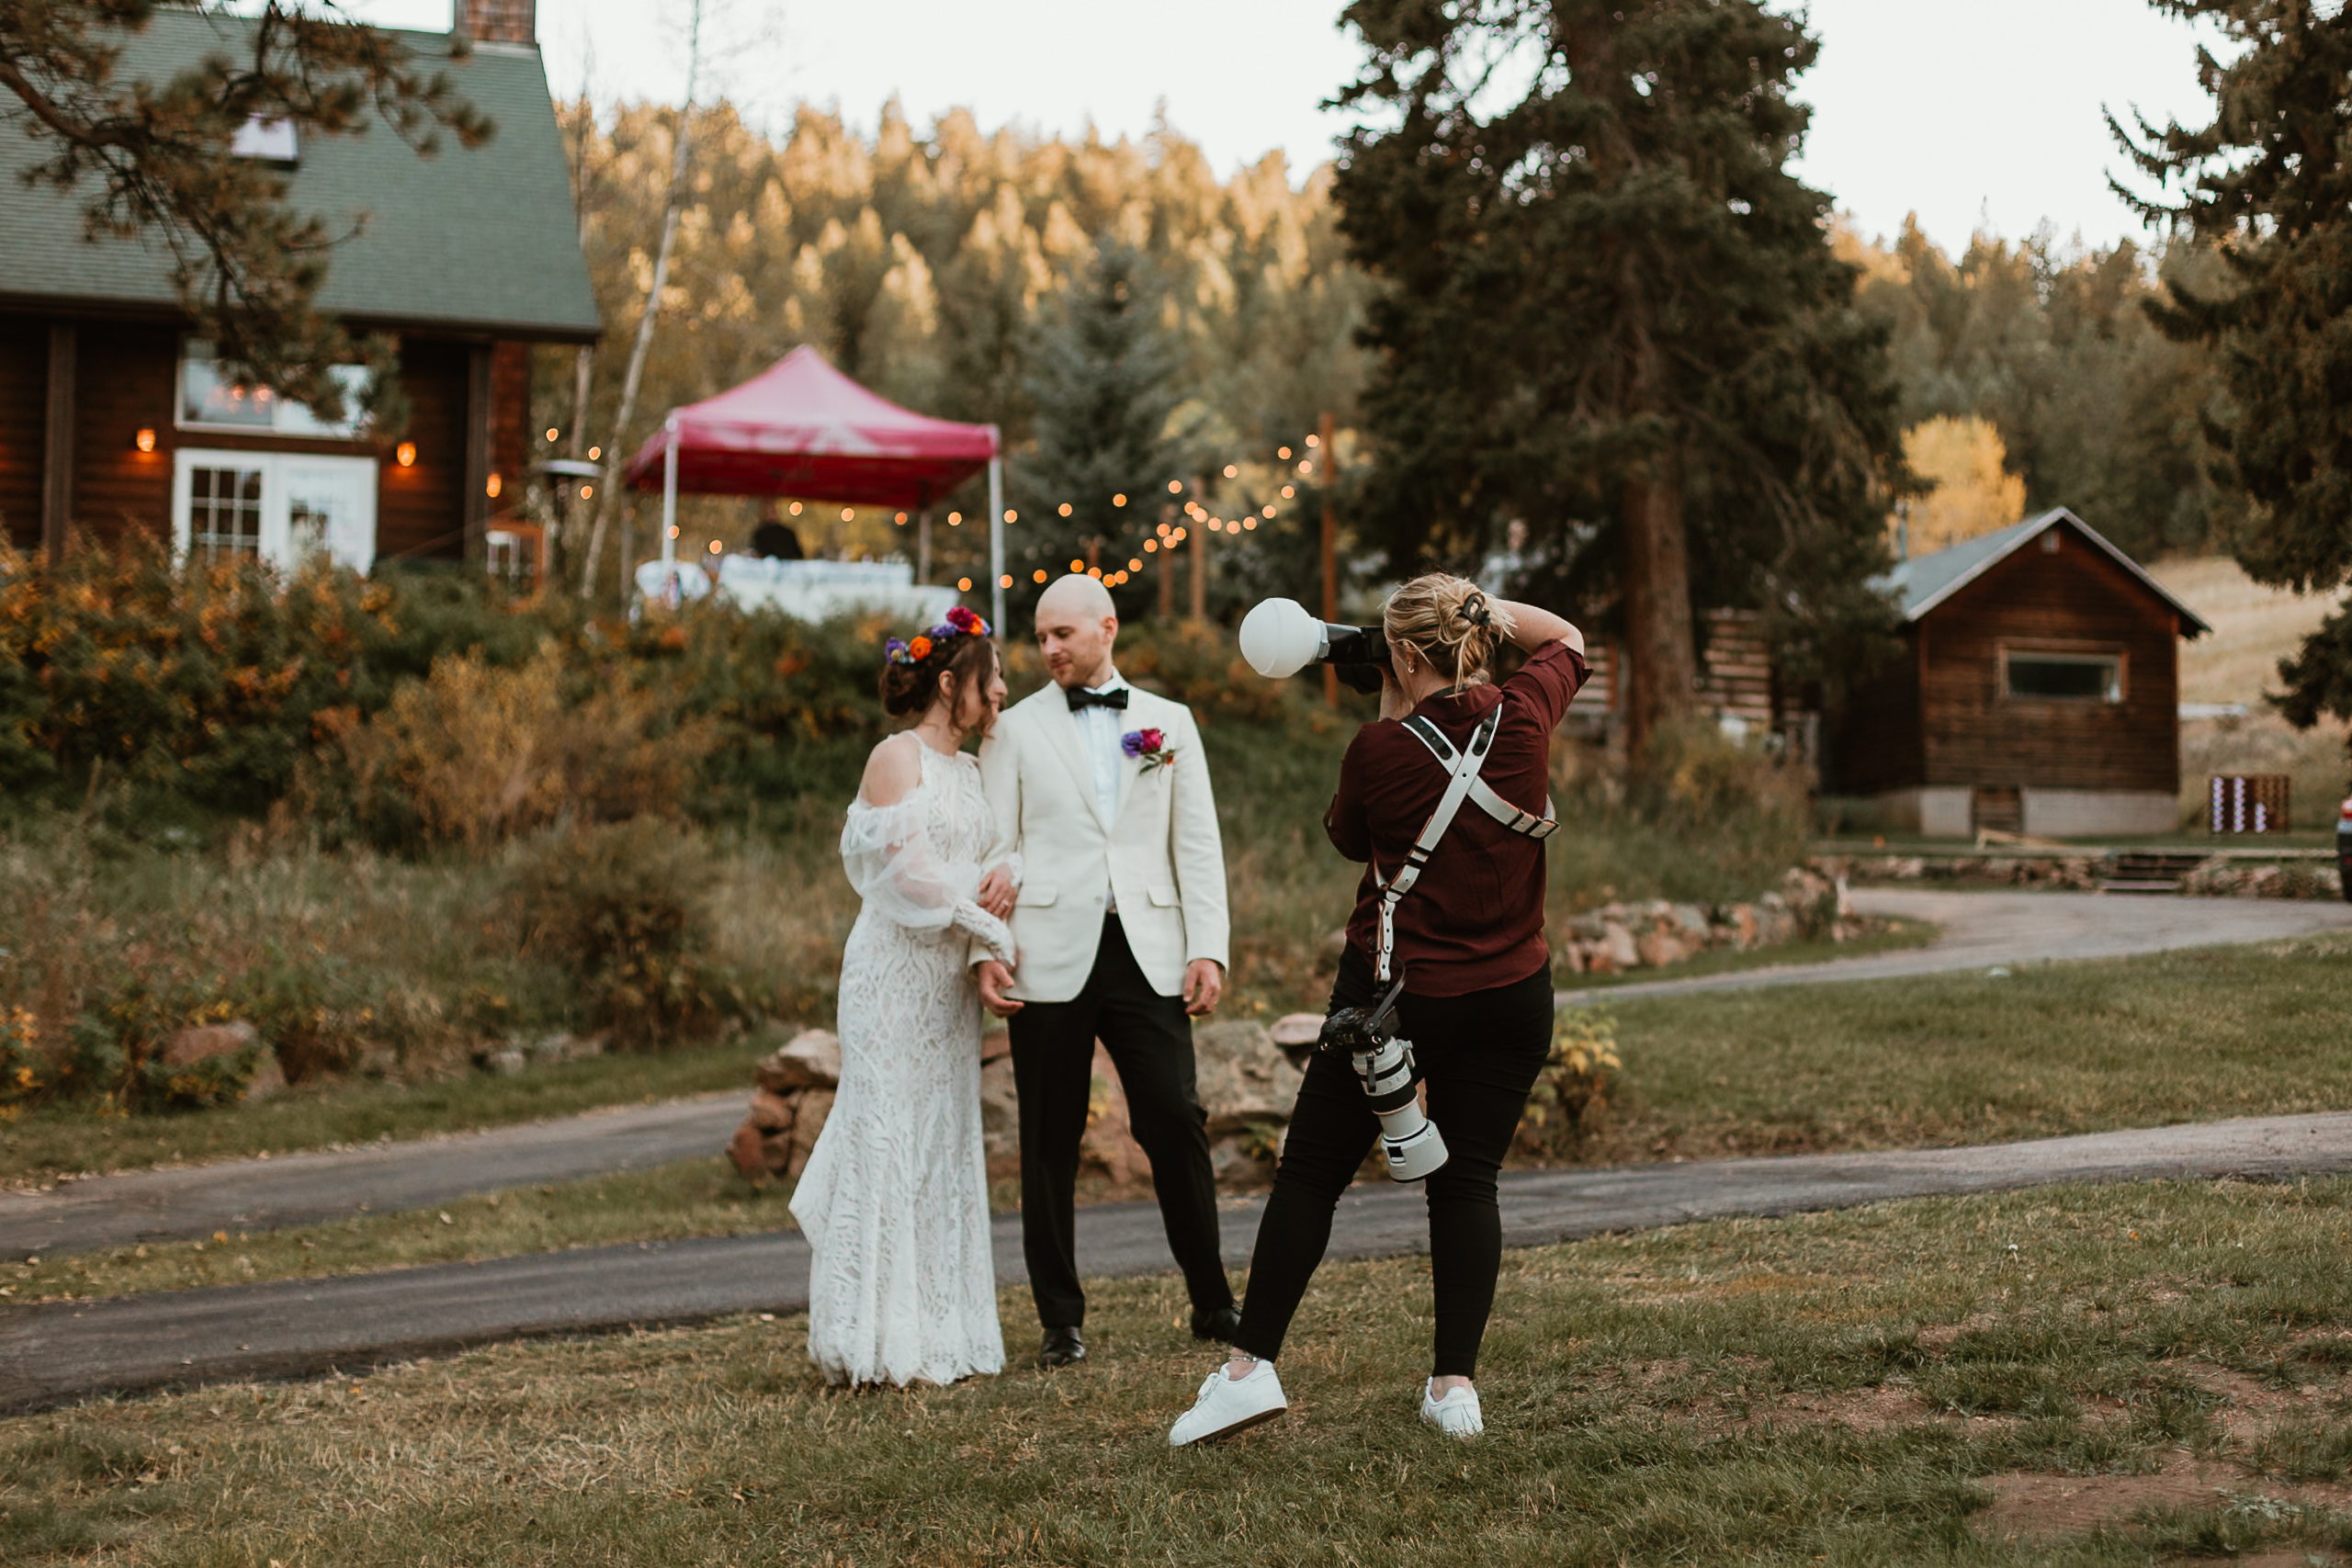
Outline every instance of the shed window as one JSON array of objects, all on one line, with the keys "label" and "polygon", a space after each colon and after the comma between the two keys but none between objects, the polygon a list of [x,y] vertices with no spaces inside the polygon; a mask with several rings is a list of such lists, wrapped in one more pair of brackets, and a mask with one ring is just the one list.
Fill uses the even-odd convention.
[{"label": "shed window", "polygon": [[2114,704],[2122,701],[2122,674],[2120,655],[2008,651],[2002,660],[2004,695],[2015,698],[2067,700]]}]

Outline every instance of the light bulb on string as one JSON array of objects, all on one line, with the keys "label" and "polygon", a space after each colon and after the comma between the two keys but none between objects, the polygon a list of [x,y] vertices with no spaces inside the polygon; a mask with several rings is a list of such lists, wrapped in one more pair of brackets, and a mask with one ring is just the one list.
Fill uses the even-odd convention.
[{"label": "light bulb on string", "polygon": [[969,577],[958,578],[957,585],[959,592],[970,592],[972,585],[972,581]]},{"label": "light bulb on string", "polygon": [[1170,493],[1181,493],[1182,487],[1182,481],[1178,479],[1170,479],[1167,484],[1167,488]]},{"label": "light bulb on string", "polygon": [[1144,542],[1143,548],[1146,553],[1154,553],[1159,548],[1158,540],[1152,539]]},{"label": "light bulb on string", "polygon": [[1280,495],[1283,500],[1295,499],[1295,487],[1286,484],[1281,488]]},{"label": "light bulb on string", "polygon": [[1058,515],[1067,518],[1072,514],[1072,505],[1068,502],[1063,502],[1057,507]]},{"label": "light bulb on string", "polygon": [[1243,519],[1242,526],[1248,530],[1254,530],[1258,525],[1258,519],[1254,518]]},{"label": "light bulb on string", "polygon": [[1317,448],[1319,445],[1319,438],[1317,434],[1311,434],[1305,437],[1304,444],[1308,449]]},{"label": "light bulb on string", "polygon": [[1128,569],[1129,571],[1140,570],[1143,563],[1139,558],[1131,558]]},{"label": "light bulb on string", "polygon": [[1261,515],[1266,519],[1270,520],[1274,517],[1276,511],[1275,507],[1271,503],[1264,506],[1261,510]]},{"label": "light bulb on string", "polygon": [[948,515],[947,521],[950,526],[959,526],[962,519],[960,512],[952,511]]},{"label": "light bulb on string", "polygon": [[1070,563],[1070,572],[1076,573],[1085,570],[1083,559],[1074,559]]},{"label": "light bulb on string", "polygon": [[1292,456],[1292,448],[1286,446],[1278,448],[1278,458],[1288,461]]},{"label": "light bulb on string", "polygon": [[1113,504],[1116,507],[1125,507],[1127,502],[1127,498],[1125,492],[1114,494]]},{"label": "light bulb on string", "polygon": [[1225,478],[1231,479],[1238,477],[1238,469],[1236,466],[1228,464],[1222,470]]},{"label": "light bulb on string", "polygon": [[1047,573],[1040,568],[1033,573],[1034,582],[1042,583],[1047,580]]},{"label": "light bulb on string", "polygon": [[1010,573],[1001,575],[999,581],[999,587],[1009,588],[1012,586],[1014,580]]}]

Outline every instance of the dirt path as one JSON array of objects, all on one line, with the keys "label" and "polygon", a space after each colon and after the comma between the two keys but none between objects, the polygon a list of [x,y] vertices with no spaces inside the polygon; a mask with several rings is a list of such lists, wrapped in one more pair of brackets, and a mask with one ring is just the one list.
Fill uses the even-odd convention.
[{"label": "dirt path", "polygon": [[1878,888],[1855,891],[1853,903],[1864,914],[1928,921],[1941,927],[1941,938],[1928,947],[1841,960],[1569,991],[1561,997],[1576,1000],[1679,995],[1795,984],[1893,978],[2046,962],[2125,956],[2183,948],[2272,941],[2352,929],[2352,905],[2346,902],[2122,896],[2064,892],[1967,892]]},{"label": "dirt path", "polygon": [[[600,1332],[754,1311],[795,1312],[806,1304],[808,1249],[797,1232],[633,1245],[370,1274],[0,1309],[0,1413],[34,1409],[108,1393],[348,1370],[511,1337]],[[1502,1193],[1505,1242],[1518,1247],[1728,1215],[1767,1215],[2062,1182],[2244,1176],[2273,1179],[2352,1170],[2352,1112],[2243,1120],[1973,1147],[1505,1174]],[[1355,1188],[1340,1203],[1330,1248],[1336,1257],[1400,1255],[1426,1248],[1421,1194],[1384,1183]],[[1156,1206],[1125,1203],[1080,1211],[1080,1260],[1094,1277],[1151,1273],[1170,1268]],[[1224,1252],[1229,1265],[1246,1265],[1261,1201],[1232,1199],[1221,1207]],[[1023,1280],[1017,1216],[1001,1216],[993,1229],[1000,1281]],[[1018,1314],[1007,1325],[1010,1351],[1027,1352],[1031,1325]]]}]

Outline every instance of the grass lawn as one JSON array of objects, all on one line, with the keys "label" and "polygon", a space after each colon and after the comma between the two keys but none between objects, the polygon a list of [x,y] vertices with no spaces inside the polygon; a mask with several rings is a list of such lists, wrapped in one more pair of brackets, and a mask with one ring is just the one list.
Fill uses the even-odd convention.
[{"label": "grass lawn", "polygon": [[1625,1086],[1588,1137],[1582,1156],[1591,1161],[1981,1143],[2240,1116],[2352,1108],[2352,937],[2340,936],[2021,968],[2006,977],[1959,975],[1598,1002],[1618,1017]]},{"label": "grass lawn", "polygon": [[[1411,1418],[1429,1332],[1426,1264],[1411,1259],[1327,1268],[1282,1359],[1293,1414],[1226,1445],[1171,1453],[1163,1434],[1210,1361],[1183,1331],[1181,1287],[1171,1277],[1097,1286],[1087,1367],[1046,1376],[1023,1368],[953,1388],[850,1394],[825,1389],[806,1359],[804,1320],[754,1321],[594,1341],[513,1344],[353,1381],[233,1387],[0,1420],[0,1556],[13,1564],[1196,1564],[1914,1563],[2151,1563],[2272,1550],[2261,1563],[2325,1562],[2352,1542],[2351,1314],[2341,1261],[2352,1235],[2352,1181],[2181,1183],[1923,1201],[1787,1220],[1716,1223],[1510,1254],[1480,1373],[1489,1435],[1471,1445],[1440,1439]],[[1011,1291],[1000,1302],[1015,1354],[1029,1343],[1025,1301]]]},{"label": "grass lawn", "polygon": [[663,1100],[718,1090],[749,1091],[751,1066],[783,1042],[784,1034],[769,1030],[727,1043],[657,1055],[614,1055],[528,1070],[513,1077],[474,1074],[420,1084],[359,1081],[290,1090],[274,1099],[205,1111],[130,1116],[100,1114],[85,1102],[65,1102],[0,1122],[0,1185],[36,1183],[62,1173],[90,1173],[225,1159],[479,1129],[580,1113],[608,1105]]}]

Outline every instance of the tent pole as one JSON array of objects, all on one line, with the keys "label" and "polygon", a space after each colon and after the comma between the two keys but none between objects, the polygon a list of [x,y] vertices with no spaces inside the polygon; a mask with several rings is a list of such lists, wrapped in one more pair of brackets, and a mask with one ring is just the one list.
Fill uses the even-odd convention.
[{"label": "tent pole", "polygon": [[918,515],[918,561],[916,576],[918,583],[928,583],[931,577],[932,542],[932,514],[930,507],[924,506]]},{"label": "tent pole", "polygon": [[1004,542],[1001,461],[999,456],[991,455],[988,468],[991,605],[991,626],[1000,639],[1005,637]]},{"label": "tent pole", "polygon": [[660,549],[660,558],[665,573],[675,565],[677,476],[678,463],[678,418],[673,410],[665,419],[665,446],[662,524]]}]

